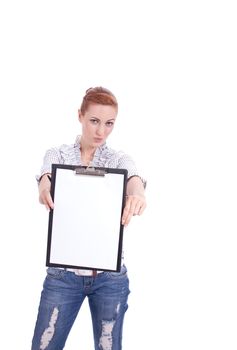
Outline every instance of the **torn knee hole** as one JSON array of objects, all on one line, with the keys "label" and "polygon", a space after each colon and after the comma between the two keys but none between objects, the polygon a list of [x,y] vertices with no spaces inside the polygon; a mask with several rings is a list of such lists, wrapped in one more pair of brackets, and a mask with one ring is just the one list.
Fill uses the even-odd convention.
[{"label": "torn knee hole", "polygon": [[55,325],[57,321],[59,311],[57,307],[56,306],[53,310],[49,323],[49,325],[45,330],[42,335],[41,340],[40,350],[44,350],[48,348],[47,347],[52,339],[55,331]]}]

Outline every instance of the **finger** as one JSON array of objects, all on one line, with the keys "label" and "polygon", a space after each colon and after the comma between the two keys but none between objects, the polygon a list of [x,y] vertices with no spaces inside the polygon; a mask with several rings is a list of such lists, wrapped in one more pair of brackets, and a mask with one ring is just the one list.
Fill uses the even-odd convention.
[{"label": "finger", "polygon": [[128,226],[129,222],[130,222],[133,215],[132,213],[127,213],[129,214],[125,217],[124,222],[125,223],[123,223],[125,227]]},{"label": "finger", "polygon": [[136,215],[140,215],[141,206],[141,202],[139,200],[135,205],[135,206],[133,210],[133,215],[135,216]]},{"label": "finger", "polygon": [[139,205],[137,206],[138,203],[132,199],[128,199],[126,206],[124,210],[123,218],[123,222],[124,226],[128,226],[129,222],[130,222],[132,217],[138,214],[136,214],[139,209]]},{"label": "finger", "polygon": [[54,208],[54,204],[50,193],[49,191],[46,198],[46,203],[49,207],[49,208],[53,209]]},{"label": "finger", "polygon": [[134,217],[136,215],[141,215],[145,208],[145,202],[144,200],[139,198],[134,197],[133,196],[132,201],[130,205],[130,211],[133,212]]},{"label": "finger", "polygon": [[45,190],[41,193],[40,198],[40,203],[44,204],[45,205],[47,209],[52,209],[54,208],[54,204],[49,190]]},{"label": "finger", "polygon": [[127,197],[127,200],[126,205],[124,209],[123,217],[122,222],[126,227],[130,221],[132,217],[132,216],[137,215],[140,209],[140,201],[133,197]]},{"label": "finger", "polygon": [[50,208],[46,200],[44,199],[40,196],[39,199],[40,204],[44,205],[47,210],[50,210]]},{"label": "finger", "polygon": [[46,204],[45,203],[45,207],[47,210],[48,212],[50,209],[50,207]]},{"label": "finger", "polygon": [[122,224],[126,225],[125,224],[129,215],[131,215],[131,199],[128,197],[127,196],[126,204],[123,211],[122,220]]},{"label": "finger", "polygon": [[140,207],[140,199],[139,199],[135,197],[131,196],[132,197],[128,197],[127,202],[127,203],[129,206],[129,212],[133,214],[135,213],[136,214]]},{"label": "finger", "polygon": [[129,197],[128,195],[127,200],[123,213],[122,218],[122,224],[126,226],[128,225],[132,217],[133,216],[142,214],[146,206],[146,205],[145,201],[138,198],[134,196]]},{"label": "finger", "polygon": [[129,214],[130,206],[128,205],[129,206],[126,205],[123,211],[122,220],[122,224],[125,225],[126,220]]},{"label": "finger", "polygon": [[142,214],[144,211],[146,207],[146,203],[143,203],[140,207],[138,214],[138,215],[142,215]]}]

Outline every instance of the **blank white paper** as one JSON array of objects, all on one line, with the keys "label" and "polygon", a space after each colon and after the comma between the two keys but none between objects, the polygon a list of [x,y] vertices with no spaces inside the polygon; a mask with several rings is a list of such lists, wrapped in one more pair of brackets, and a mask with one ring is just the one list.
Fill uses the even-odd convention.
[{"label": "blank white paper", "polygon": [[53,217],[51,237],[50,258],[50,263],[72,266],[109,270],[116,270],[117,266],[121,223],[121,215],[123,196],[124,174],[109,173],[104,176],[76,175],[74,170],[57,168],[56,176]]}]

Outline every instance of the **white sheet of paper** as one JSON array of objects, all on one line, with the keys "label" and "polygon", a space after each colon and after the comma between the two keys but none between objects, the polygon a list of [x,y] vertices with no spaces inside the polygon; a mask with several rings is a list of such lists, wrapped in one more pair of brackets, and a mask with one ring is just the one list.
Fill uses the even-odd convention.
[{"label": "white sheet of paper", "polygon": [[109,173],[104,176],[78,175],[73,170],[58,168],[56,178],[51,242],[50,263],[101,269],[116,270],[118,255],[118,251],[123,193],[124,175],[120,174]]}]

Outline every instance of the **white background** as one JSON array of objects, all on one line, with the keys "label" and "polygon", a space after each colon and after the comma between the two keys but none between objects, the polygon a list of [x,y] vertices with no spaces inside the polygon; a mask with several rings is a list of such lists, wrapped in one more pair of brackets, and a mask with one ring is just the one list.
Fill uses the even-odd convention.
[{"label": "white background", "polygon": [[[195,350],[236,350],[237,305],[236,258],[237,231],[236,106],[237,81],[236,18],[235,1],[183,1],[117,1],[109,0],[91,1],[70,0],[10,1],[0,3],[0,34],[1,38],[0,73],[1,207],[1,342],[6,350],[27,350],[30,346],[45,269],[45,259],[48,213],[39,203],[35,175],[39,171],[45,150],[50,147],[73,142],[80,129],[76,112],[86,88],[101,85],[110,88],[118,98],[120,109],[116,127],[108,142],[113,148],[121,149],[132,155],[144,175],[148,179],[147,194],[148,207],[143,216],[135,218],[125,233],[126,260],[131,284],[131,292],[124,328],[124,349]],[[85,302],[64,349],[69,350],[79,349],[88,350],[93,348],[89,310]]]}]

